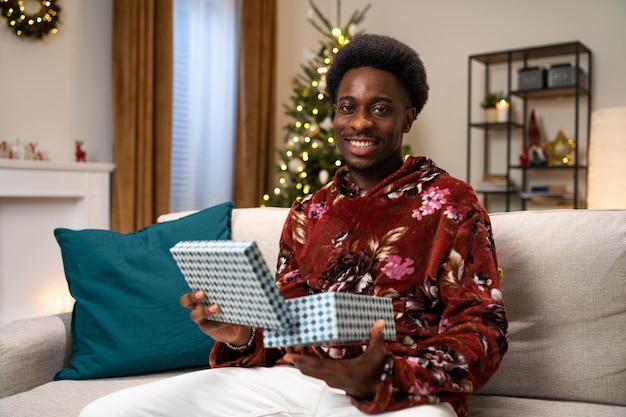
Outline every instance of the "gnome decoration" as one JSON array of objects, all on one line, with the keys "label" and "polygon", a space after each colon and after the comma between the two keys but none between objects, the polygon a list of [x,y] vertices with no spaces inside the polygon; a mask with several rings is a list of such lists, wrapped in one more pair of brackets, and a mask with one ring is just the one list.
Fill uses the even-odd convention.
[{"label": "gnome decoration", "polygon": [[543,166],[547,165],[547,156],[545,150],[541,145],[540,140],[540,134],[538,126],[536,122],[534,108],[531,112],[528,127],[528,146],[527,150],[528,158],[528,163],[533,166]]}]

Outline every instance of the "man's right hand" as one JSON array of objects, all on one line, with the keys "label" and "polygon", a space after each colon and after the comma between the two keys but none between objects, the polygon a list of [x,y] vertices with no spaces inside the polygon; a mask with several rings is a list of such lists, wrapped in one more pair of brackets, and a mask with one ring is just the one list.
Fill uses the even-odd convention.
[{"label": "man's right hand", "polygon": [[233,345],[238,346],[245,344],[250,338],[251,334],[251,327],[249,326],[222,322],[211,320],[211,316],[220,312],[220,307],[216,304],[206,306],[202,303],[206,300],[206,294],[202,291],[196,291],[183,294],[180,299],[180,304],[184,307],[191,309],[190,316],[191,320],[194,321],[203,332],[218,342],[229,343]]}]

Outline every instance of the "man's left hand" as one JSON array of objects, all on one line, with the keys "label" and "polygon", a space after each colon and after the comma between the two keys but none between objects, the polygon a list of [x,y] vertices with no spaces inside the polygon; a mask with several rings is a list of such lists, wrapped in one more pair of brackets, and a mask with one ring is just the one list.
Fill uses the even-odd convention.
[{"label": "man's left hand", "polygon": [[370,338],[366,351],[358,357],[349,359],[332,359],[320,348],[315,348],[317,356],[294,353],[293,349],[289,349],[287,354],[282,358],[287,362],[292,364],[304,374],[316,378],[323,380],[331,387],[341,389],[355,398],[368,399],[374,396],[382,374],[385,362],[386,352],[383,336],[384,320],[379,320],[372,327]]}]

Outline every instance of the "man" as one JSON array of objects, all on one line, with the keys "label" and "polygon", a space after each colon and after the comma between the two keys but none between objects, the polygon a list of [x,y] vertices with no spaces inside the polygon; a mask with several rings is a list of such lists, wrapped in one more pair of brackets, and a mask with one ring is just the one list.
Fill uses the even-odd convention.
[{"label": "man", "polygon": [[191,317],[206,334],[217,341],[209,359],[213,368],[115,394],[88,406],[81,416],[115,415],[124,416],[310,416],[339,417],[378,413],[383,416],[467,416],[467,395],[482,387],[498,367],[507,346],[507,324],[499,286],[498,268],[488,215],[469,185],[452,177],[425,157],[402,158],[402,140],[429,97],[424,67],[416,52],[393,38],[377,35],[360,35],[339,51],[327,75],[327,87],[335,109],[334,125],[337,144],[345,162],[332,181],[315,194],[293,203],[281,236],[276,284],[286,298],[327,291],[351,292],[391,298],[395,309],[397,338],[386,342],[382,336],[383,321],[373,324],[369,343],[284,350],[263,348],[262,330],[210,320],[220,306],[202,307],[203,292],[184,294],[180,303],[191,309]]}]

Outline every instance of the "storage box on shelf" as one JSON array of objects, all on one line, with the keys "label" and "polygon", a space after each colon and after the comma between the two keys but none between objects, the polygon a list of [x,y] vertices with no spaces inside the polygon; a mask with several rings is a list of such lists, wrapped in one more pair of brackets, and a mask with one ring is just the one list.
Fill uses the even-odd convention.
[{"label": "storage box on shelf", "polygon": [[[587,156],[590,130],[592,51],[580,42],[571,42],[477,54],[469,56],[468,73],[468,124],[467,180],[473,185],[490,211],[510,210],[534,208],[527,202],[539,198],[549,203],[541,207],[562,208],[564,204],[577,208],[585,208]],[[534,106],[543,103],[559,107],[559,112],[567,115],[567,131],[573,144],[567,163],[536,165],[523,161],[520,155],[528,143],[528,119],[530,111]],[[493,90],[504,91],[517,113],[517,118],[513,117],[514,113],[511,109],[507,120],[494,123],[485,123],[475,113],[479,96]],[[540,193],[531,189],[534,184],[551,184],[551,179],[562,183],[565,178],[567,191],[562,193]],[[497,189],[486,187],[480,178],[495,173],[504,173],[506,183],[516,185]],[[475,78],[474,73],[477,66],[482,72]]]}]

